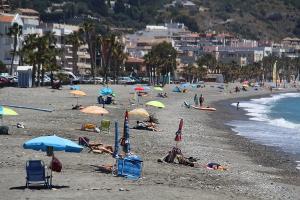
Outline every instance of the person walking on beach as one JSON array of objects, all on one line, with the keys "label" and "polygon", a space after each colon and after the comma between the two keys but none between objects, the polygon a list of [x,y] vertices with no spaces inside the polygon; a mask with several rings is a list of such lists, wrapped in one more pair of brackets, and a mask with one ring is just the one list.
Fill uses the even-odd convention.
[{"label": "person walking on beach", "polygon": [[236,107],[238,111],[239,109],[239,103],[241,102],[238,101]]},{"label": "person walking on beach", "polygon": [[201,94],[199,98],[200,106],[201,107],[202,107],[204,102],[204,98],[202,94]]},{"label": "person walking on beach", "polygon": [[199,105],[199,100],[197,94],[195,94],[194,99],[195,106],[198,107]]}]

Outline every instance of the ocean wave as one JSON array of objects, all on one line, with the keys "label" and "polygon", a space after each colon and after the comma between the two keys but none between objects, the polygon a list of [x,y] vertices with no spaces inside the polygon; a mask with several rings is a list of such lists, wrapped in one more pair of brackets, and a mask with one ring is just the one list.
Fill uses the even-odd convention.
[{"label": "ocean wave", "polygon": [[[248,113],[245,115],[249,116],[249,119],[255,121],[265,122],[271,125],[281,127],[287,128],[291,129],[300,128],[300,124],[297,124],[289,121],[283,118],[272,119],[269,115],[274,104],[277,101],[284,98],[295,98],[300,97],[300,93],[287,93],[283,94],[279,94],[273,95],[270,97],[266,97],[258,99],[251,99],[250,101],[240,102],[239,107],[245,110]],[[231,105],[236,106],[236,102]]]}]

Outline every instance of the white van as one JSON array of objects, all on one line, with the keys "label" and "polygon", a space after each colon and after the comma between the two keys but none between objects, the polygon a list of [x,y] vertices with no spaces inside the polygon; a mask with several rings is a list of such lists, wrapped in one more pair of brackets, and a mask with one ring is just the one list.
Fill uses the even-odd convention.
[{"label": "white van", "polygon": [[70,81],[70,83],[77,84],[79,83],[79,79],[76,75],[71,72],[65,71],[60,71],[55,73],[56,74],[62,74],[67,75]]}]

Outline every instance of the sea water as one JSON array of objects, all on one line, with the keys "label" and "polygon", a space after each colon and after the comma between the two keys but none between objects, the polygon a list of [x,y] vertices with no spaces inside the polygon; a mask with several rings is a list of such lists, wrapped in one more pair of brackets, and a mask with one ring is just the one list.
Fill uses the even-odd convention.
[{"label": "sea water", "polygon": [[[244,101],[239,104],[240,109],[244,109],[246,111],[246,115],[249,116],[249,120],[235,120],[228,123],[237,134],[251,139],[258,143],[270,146],[278,147],[286,152],[294,154],[300,154],[300,93],[286,93],[284,94],[278,94],[263,98],[256,99],[252,99],[248,101]],[[300,170],[300,161],[297,167]],[[235,102],[232,106],[236,106]]]}]

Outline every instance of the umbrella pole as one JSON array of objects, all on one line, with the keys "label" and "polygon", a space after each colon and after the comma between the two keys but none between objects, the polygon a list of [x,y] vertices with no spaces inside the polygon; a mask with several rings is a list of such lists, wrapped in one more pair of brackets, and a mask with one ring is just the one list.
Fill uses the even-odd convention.
[{"label": "umbrella pole", "polygon": [[78,96],[77,99],[77,104],[76,104],[78,107]]},{"label": "umbrella pole", "polygon": [[49,187],[52,188],[52,171],[53,165],[52,167],[54,156],[54,152],[52,155],[51,164],[51,168],[50,179],[50,183]]}]

